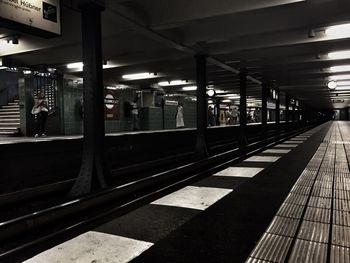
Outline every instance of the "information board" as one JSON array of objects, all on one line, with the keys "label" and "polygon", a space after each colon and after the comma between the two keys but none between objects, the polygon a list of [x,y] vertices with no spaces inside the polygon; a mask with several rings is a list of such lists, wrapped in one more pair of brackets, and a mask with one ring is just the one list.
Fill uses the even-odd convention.
[{"label": "information board", "polygon": [[25,27],[26,31],[30,28],[41,30],[54,34],[60,35],[61,33],[60,0],[0,0],[0,18],[4,19],[11,22],[16,23]]}]

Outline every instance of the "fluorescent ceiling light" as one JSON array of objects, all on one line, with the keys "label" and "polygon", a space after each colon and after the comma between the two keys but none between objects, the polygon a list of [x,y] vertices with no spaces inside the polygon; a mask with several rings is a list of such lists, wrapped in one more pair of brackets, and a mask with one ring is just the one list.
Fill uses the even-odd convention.
[{"label": "fluorescent ceiling light", "polygon": [[132,80],[145,79],[152,78],[156,77],[156,74],[155,73],[151,73],[145,72],[143,73],[127,74],[122,76],[123,79]]},{"label": "fluorescent ceiling light", "polygon": [[0,70],[4,69],[8,69],[7,68],[6,66],[0,66]]},{"label": "fluorescent ceiling light", "polygon": [[184,80],[175,80],[171,81],[167,81],[159,82],[158,85],[161,86],[169,86],[184,85],[188,84],[188,82]]},{"label": "fluorescent ceiling light", "polygon": [[192,91],[197,90],[197,86],[186,86],[188,87],[183,87],[182,90],[187,91]]},{"label": "fluorescent ceiling light", "polygon": [[333,26],[328,27],[325,31],[325,34],[330,37],[335,38],[341,38],[350,37],[350,23],[346,24],[344,24]]},{"label": "fluorescent ceiling light", "polygon": [[229,93],[231,94],[220,95],[220,97],[240,97],[240,95],[238,94]]},{"label": "fluorescent ceiling light", "polygon": [[[84,66],[82,62],[77,62],[73,63],[67,64],[67,68],[69,69],[73,69],[75,71],[81,71],[83,70],[83,66]],[[111,68],[116,67],[116,65],[108,64],[104,65],[103,64],[103,69]]]},{"label": "fluorescent ceiling light", "polygon": [[327,85],[329,89],[335,89],[337,86],[337,82],[335,81],[330,81],[330,83],[329,81]]},{"label": "fluorescent ceiling light", "polygon": [[26,74],[31,74],[33,72],[30,70],[25,70],[24,69],[23,74],[28,75]]},{"label": "fluorescent ceiling light", "polygon": [[350,86],[350,81],[337,81],[336,84],[337,82],[337,86]]},{"label": "fluorescent ceiling light", "polygon": [[76,69],[83,68],[83,63],[81,62],[77,62],[73,63],[67,64],[67,68],[70,69]]},{"label": "fluorescent ceiling light", "polygon": [[330,71],[333,72],[341,72],[350,71],[350,65],[344,65],[340,66],[336,66],[330,67]]},{"label": "fluorescent ceiling light", "polygon": [[226,93],[226,91],[222,90],[215,90],[215,93],[218,94]]},{"label": "fluorescent ceiling light", "polygon": [[225,99],[227,100],[222,100],[223,103],[229,103],[233,101],[229,100]]},{"label": "fluorescent ceiling light", "polygon": [[350,86],[343,86],[339,87],[335,87],[337,88],[335,90],[339,91],[340,90],[350,90]]},{"label": "fluorescent ceiling light", "polygon": [[231,96],[227,98],[231,99],[239,99],[241,97],[239,96]]},{"label": "fluorescent ceiling light", "polygon": [[342,51],[332,52],[328,53],[328,58],[333,59],[345,59],[350,58],[350,50],[344,50],[346,51]]},{"label": "fluorescent ceiling light", "polygon": [[334,75],[332,76],[328,77],[333,80],[350,80],[350,75]]}]

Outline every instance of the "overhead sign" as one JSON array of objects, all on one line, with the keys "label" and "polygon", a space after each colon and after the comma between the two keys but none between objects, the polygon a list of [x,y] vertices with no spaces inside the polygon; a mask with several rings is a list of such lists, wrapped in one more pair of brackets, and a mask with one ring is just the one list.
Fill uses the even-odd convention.
[{"label": "overhead sign", "polygon": [[59,35],[61,34],[60,11],[60,0],[0,0],[0,19],[8,21],[17,24],[17,30],[22,24],[23,30],[30,33],[30,29],[36,30],[40,30],[54,34]]}]

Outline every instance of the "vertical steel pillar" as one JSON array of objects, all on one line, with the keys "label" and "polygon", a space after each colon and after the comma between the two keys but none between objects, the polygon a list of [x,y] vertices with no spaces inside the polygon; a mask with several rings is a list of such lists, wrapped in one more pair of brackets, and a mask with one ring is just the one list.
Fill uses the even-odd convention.
[{"label": "vertical steel pillar", "polygon": [[286,94],[285,99],[285,119],[286,123],[290,121],[290,109],[289,111],[290,103],[290,96]]},{"label": "vertical steel pillar", "polygon": [[275,110],[276,114],[275,112],[276,118],[275,116],[276,120],[276,131],[279,132],[280,130],[280,92],[277,88],[275,92],[276,92]]},{"label": "vertical steel pillar", "polygon": [[196,73],[197,95],[197,136],[194,154],[194,159],[199,160],[204,158],[208,156],[207,137],[207,110],[206,87],[206,70],[207,56],[203,54],[199,54],[195,56],[196,64]]},{"label": "vertical steel pillar", "polygon": [[263,83],[262,86],[262,107],[261,112],[262,130],[262,136],[263,138],[267,137],[267,102],[268,98],[269,90],[267,83]]},{"label": "vertical steel pillar", "polygon": [[247,70],[243,67],[240,71],[239,75],[240,83],[240,128],[239,145],[240,147],[244,147],[247,143],[246,133],[247,115],[247,100],[246,96],[247,86]]},{"label": "vertical steel pillar", "polygon": [[307,113],[306,106],[303,102],[302,107],[302,122],[303,126],[306,126],[307,122]]},{"label": "vertical steel pillar", "polygon": [[106,187],[106,179],[109,174],[109,172],[105,165],[104,140],[105,133],[104,118],[104,89],[103,85],[101,31],[101,13],[104,9],[103,0],[98,2],[86,0],[80,2],[81,13],[82,17],[82,38],[83,60],[84,67],[83,72],[84,89],[83,90],[84,125],[83,151],[81,168],[77,179],[70,193],[71,195],[76,196],[82,195],[90,192],[95,189]]},{"label": "vertical steel pillar", "polygon": [[292,106],[292,122],[295,123],[296,121],[296,112],[295,108],[296,110],[295,102],[294,100],[294,104]]},{"label": "vertical steel pillar", "polygon": [[217,126],[220,126],[220,98],[217,98],[215,101],[216,108],[217,110],[216,115],[216,119],[215,121]]}]

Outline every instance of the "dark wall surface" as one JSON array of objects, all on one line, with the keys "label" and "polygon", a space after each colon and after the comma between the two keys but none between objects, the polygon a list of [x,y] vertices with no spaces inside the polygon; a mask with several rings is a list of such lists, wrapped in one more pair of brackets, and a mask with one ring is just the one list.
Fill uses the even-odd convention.
[{"label": "dark wall surface", "polygon": [[[19,189],[55,181],[68,179],[76,177],[80,168],[82,148],[82,139],[67,139],[47,141],[40,141],[40,138],[37,142],[9,144],[1,145],[0,158],[1,171],[0,182],[0,193],[5,191]],[[178,154],[189,153],[193,151],[196,137],[196,129],[182,129],[176,130],[129,133],[113,135],[107,135],[105,143],[106,147],[106,155],[109,166],[113,169],[142,162],[154,160],[168,156]],[[208,143],[210,147],[226,143],[230,143],[234,146],[237,141],[239,130],[239,126],[232,126],[230,127],[221,127],[208,129]],[[258,140],[261,133],[261,125],[249,125],[247,128],[247,135],[251,141]],[[287,127],[291,129],[297,124],[285,123],[280,127]],[[276,124],[269,124],[268,126],[270,133],[274,132]]]}]

